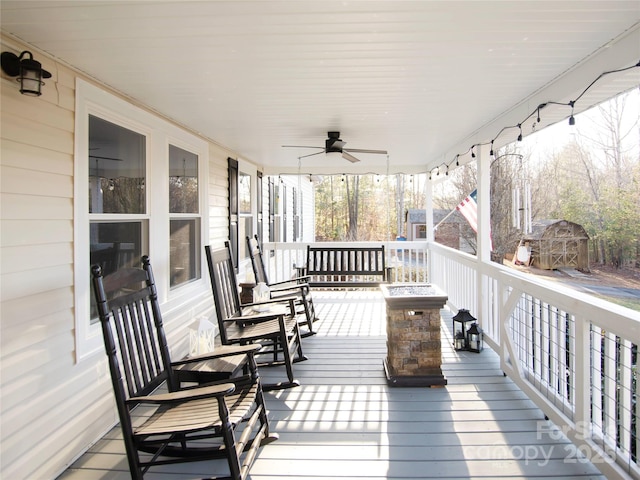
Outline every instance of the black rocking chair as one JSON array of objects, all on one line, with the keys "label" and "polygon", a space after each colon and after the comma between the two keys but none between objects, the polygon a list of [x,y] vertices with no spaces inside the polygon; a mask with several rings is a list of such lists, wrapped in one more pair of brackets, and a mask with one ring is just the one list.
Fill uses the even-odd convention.
[{"label": "black rocking chair", "polygon": [[[258,362],[260,366],[285,365],[288,381],[263,386],[265,391],[294,387],[301,384],[294,378],[292,363],[307,360],[302,351],[301,338],[295,312],[295,297],[275,300],[259,304],[241,304],[229,242],[225,242],[225,247],[217,250],[211,250],[210,245],[205,247],[219,329],[221,344],[226,345],[259,343],[263,348],[257,353],[262,359],[266,355],[272,356],[270,360]],[[278,358],[282,353],[282,359]]]},{"label": "black rocking chair", "polygon": [[309,285],[306,281],[308,277],[299,277],[295,279],[278,282],[270,283],[267,276],[263,254],[257,236],[253,238],[247,236],[246,239],[253,270],[256,281],[264,283],[269,287],[271,298],[276,299],[286,296],[294,295],[296,299],[296,306],[299,308],[298,313],[304,313],[305,317],[300,325],[306,325],[307,331],[302,334],[303,338],[317,333],[313,330],[313,323],[318,320],[316,315],[312,297]]},{"label": "black rocking chair", "polygon": [[[153,466],[226,457],[229,472],[212,478],[245,480],[260,447],[278,437],[270,434],[260,380],[254,356],[257,347],[252,345],[215,348],[215,352],[175,362],[171,361],[167,344],[152,271],[149,260],[146,256],[142,258],[143,269],[126,268],[104,278],[99,265],[92,266],[94,296],[96,300],[131,477],[139,480]],[[180,371],[189,372],[187,380],[203,383],[216,379],[224,379],[204,385],[181,388]],[[247,373],[228,377],[245,365]],[[143,411],[134,413],[136,417],[144,415],[144,420],[131,418],[136,407]],[[216,361],[218,366],[227,366],[227,371],[215,372]],[[167,392],[153,393],[165,384]],[[209,361],[211,368],[202,368]],[[198,365],[191,371],[188,365]],[[205,372],[199,378],[198,371]]]}]

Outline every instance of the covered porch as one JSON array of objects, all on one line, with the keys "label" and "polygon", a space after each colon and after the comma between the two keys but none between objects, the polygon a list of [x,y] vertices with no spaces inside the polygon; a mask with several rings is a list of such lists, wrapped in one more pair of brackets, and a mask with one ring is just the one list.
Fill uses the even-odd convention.
[{"label": "covered porch", "polygon": [[[386,354],[386,328],[384,299],[378,290],[351,290],[347,291],[320,291],[313,294],[320,319],[317,335],[304,339],[304,349],[310,360],[296,364],[296,374],[302,386],[266,395],[272,429],[281,436],[278,441],[263,448],[251,471],[251,478],[258,479],[448,478],[531,478],[552,475],[556,478],[606,478],[559,430],[546,420],[544,414],[511,379],[503,375],[499,356],[489,348],[479,353],[453,351],[448,308],[443,310],[442,328],[443,370],[449,384],[443,388],[394,388],[387,385],[381,362]],[[124,479],[129,475],[119,429],[115,427],[62,475],[59,480]],[[147,478],[168,479],[197,478],[223,472],[226,465],[221,461],[158,468]],[[265,381],[282,374],[278,368],[260,370]]]},{"label": "covered porch", "polygon": [[[640,11],[637,1],[552,2],[330,1],[319,2],[43,1],[2,0],[1,51],[17,57],[30,52],[49,74],[39,97],[22,96],[15,77],[2,71],[1,220],[1,389],[2,417],[0,476],[8,478],[129,478],[118,433],[101,339],[91,318],[89,274],[92,247],[106,244],[135,246],[136,256],[149,253],[155,265],[168,334],[176,356],[187,353],[187,329],[195,318],[213,313],[213,304],[202,249],[234,238],[241,247],[245,232],[259,233],[274,258],[271,280],[286,278],[315,233],[311,181],[275,187],[280,175],[305,178],[333,174],[428,174],[424,204],[427,237],[422,243],[384,241],[396,281],[430,281],[447,291],[450,311],[467,307],[481,323],[489,349],[479,355],[445,352],[446,389],[391,390],[385,385],[381,365],[385,349],[381,307],[376,298],[318,296],[320,334],[304,343],[311,360],[296,366],[303,387],[270,396],[271,419],[282,440],[264,449],[251,474],[255,478],[320,478],[449,476],[462,478],[503,474],[514,477],[600,475],[593,467],[572,455],[564,462],[566,440],[551,433],[538,439],[538,423],[547,415],[607,478],[637,478],[636,346],[640,341],[640,314],[518,273],[490,262],[490,164],[497,149],[580,112],[639,83]],[[478,175],[478,256],[463,255],[435,243],[432,235],[433,187],[453,168],[476,163]],[[121,176],[140,203],[135,214],[119,206],[113,214],[88,203],[113,190]],[[173,189],[185,176],[197,181],[197,196],[189,211],[173,211]],[[529,446],[553,446],[554,469],[518,457]],[[338,131],[360,163],[327,147],[324,137]],[[132,227],[123,232],[112,229],[103,241],[93,234],[107,223]],[[92,122],[115,127],[106,138],[90,136]],[[185,244],[187,261],[172,263],[172,244]],[[175,225],[188,225],[188,239],[172,236]],[[246,198],[238,195],[239,177],[248,185]],[[197,159],[197,175],[186,168],[186,159]],[[247,212],[238,211],[239,199],[251,198]],[[165,470],[156,478],[172,478],[178,470]],[[178,270],[190,271],[187,279],[172,274]],[[212,473],[189,470],[191,477]],[[122,172],[104,166],[126,165]]]}]

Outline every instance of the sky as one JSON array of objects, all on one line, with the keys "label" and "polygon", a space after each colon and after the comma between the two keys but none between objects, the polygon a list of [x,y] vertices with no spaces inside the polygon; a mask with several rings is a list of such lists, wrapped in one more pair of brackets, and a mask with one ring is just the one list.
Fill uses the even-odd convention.
[{"label": "sky", "polygon": [[[555,152],[559,152],[575,138],[584,144],[589,144],[589,138],[597,138],[597,126],[602,124],[602,118],[597,105],[575,116],[575,126],[570,126],[567,121],[563,121],[539,131],[524,138],[522,144],[522,152],[530,152],[533,160],[548,158]],[[635,157],[640,159],[640,126],[639,122],[640,114],[640,87],[619,95],[625,98],[625,106],[622,131],[632,131],[625,139],[623,150],[629,154],[635,153]]]}]

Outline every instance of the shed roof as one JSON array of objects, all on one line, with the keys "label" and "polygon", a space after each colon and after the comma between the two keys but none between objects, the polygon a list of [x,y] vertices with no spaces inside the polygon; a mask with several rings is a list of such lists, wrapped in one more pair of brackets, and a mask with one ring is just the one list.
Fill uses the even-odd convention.
[{"label": "shed roof", "polygon": [[524,240],[539,240],[545,238],[557,237],[580,239],[590,239],[585,229],[580,225],[576,223],[561,219],[544,219],[542,220],[537,220],[532,222],[532,232],[524,236]]}]

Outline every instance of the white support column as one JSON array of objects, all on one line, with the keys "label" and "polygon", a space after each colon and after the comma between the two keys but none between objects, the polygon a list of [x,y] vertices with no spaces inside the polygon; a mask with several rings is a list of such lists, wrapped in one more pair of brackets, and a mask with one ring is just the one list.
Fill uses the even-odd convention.
[{"label": "white support column", "polygon": [[[426,238],[427,242],[432,243],[435,241],[435,237],[433,217],[433,183],[428,174],[425,183],[425,199],[426,221]],[[433,282],[434,277],[433,272],[433,257],[431,253],[427,253],[427,278],[429,282]]]},{"label": "white support column", "polygon": [[487,327],[484,323],[485,318],[490,318],[490,309],[491,299],[485,296],[488,290],[485,286],[484,270],[481,265],[490,261],[490,174],[489,176],[491,158],[489,154],[490,150],[489,146],[482,146],[477,148],[477,212],[478,216],[476,285],[477,285],[476,295],[477,301],[477,315],[480,325],[486,329]]},{"label": "white support column", "polygon": [[429,179],[427,174],[425,182],[425,202],[424,206],[426,213],[426,240],[429,242],[433,242],[435,238],[433,215],[433,182]]},{"label": "white support column", "polygon": [[477,161],[477,176],[478,184],[477,193],[478,215],[478,232],[477,236],[478,250],[478,259],[482,262],[490,262],[491,258],[491,239],[490,216],[490,168],[491,158],[489,154],[490,150],[490,145],[485,145],[478,148]]}]

